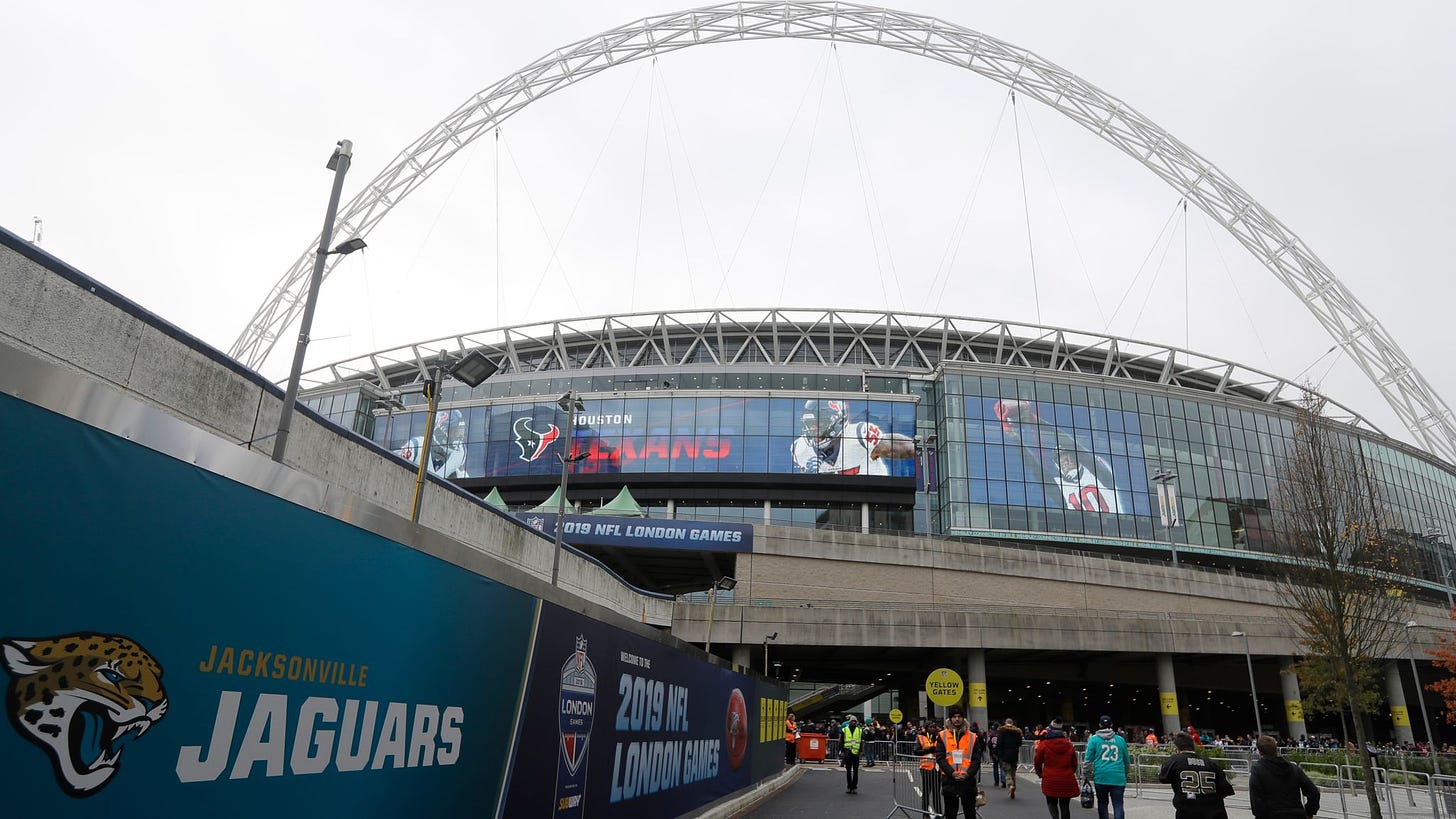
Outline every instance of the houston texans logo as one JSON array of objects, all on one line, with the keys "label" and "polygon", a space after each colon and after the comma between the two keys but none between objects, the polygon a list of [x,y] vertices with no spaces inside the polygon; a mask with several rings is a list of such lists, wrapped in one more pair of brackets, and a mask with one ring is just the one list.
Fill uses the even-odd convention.
[{"label": "houston texans logo", "polygon": [[543,455],[560,435],[560,429],[555,424],[548,424],[549,429],[543,432],[534,431],[531,426],[532,418],[528,416],[524,416],[517,419],[513,424],[516,445],[520,448],[521,452],[519,456],[520,460],[529,462],[537,459]]}]

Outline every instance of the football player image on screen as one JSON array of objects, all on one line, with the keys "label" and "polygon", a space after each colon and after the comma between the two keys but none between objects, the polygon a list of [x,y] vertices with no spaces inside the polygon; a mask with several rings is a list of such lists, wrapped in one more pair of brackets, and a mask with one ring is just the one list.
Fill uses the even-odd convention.
[{"label": "football player image on screen", "polygon": [[882,430],[880,426],[870,421],[850,422],[847,401],[832,399],[813,399],[806,401],[801,418],[801,435],[792,443],[792,454],[795,471],[811,473],[854,475],[889,475],[886,459],[910,459],[916,454],[914,441],[907,436]]},{"label": "football player image on screen", "polygon": [[[461,412],[457,410],[437,412],[435,426],[431,436],[432,442],[428,449],[429,458],[426,467],[431,474],[445,479],[470,477],[465,469],[466,455],[466,422]],[[395,454],[417,465],[425,449],[422,436],[416,436],[409,439]]]},{"label": "football player image on screen", "polygon": [[1038,475],[1065,508],[1098,513],[1123,513],[1132,511],[1115,487],[1112,467],[1105,458],[1096,455],[1079,446],[1072,435],[1042,422],[1034,402],[1004,399],[995,404],[994,410],[1008,439],[1019,444],[1028,470]]}]

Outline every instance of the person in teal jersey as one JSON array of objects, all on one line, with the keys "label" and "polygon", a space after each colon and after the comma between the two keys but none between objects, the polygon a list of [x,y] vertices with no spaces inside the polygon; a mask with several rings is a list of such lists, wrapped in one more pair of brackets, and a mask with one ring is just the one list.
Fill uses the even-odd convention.
[{"label": "person in teal jersey", "polygon": [[1084,774],[1094,783],[1097,802],[1098,819],[1108,819],[1108,803],[1112,805],[1113,819],[1125,819],[1124,798],[1130,764],[1130,759],[1125,739],[1114,731],[1111,716],[1103,715],[1099,720],[1099,729],[1088,741],[1085,752]]}]

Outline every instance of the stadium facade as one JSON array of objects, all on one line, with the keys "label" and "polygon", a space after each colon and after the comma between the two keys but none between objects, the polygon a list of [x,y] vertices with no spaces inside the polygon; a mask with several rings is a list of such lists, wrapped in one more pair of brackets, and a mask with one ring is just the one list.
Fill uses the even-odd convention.
[{"label": "stadium facade", "polygon": [[[1195,562],[1256,565],[1272,556],[1280,458],[1291,441],[1302,386],[1252,368],[1176,348],[1065,329],[937,315],[860,311],[747,309],[603,316],[495,329],[397,348],[320,368],[306,375],[305,405],[411,461],[428,451],[431,472],[481,496],[496,489],[513,509],[538,505],[559,486],[562,454],[575,456],[568,497],[583,511],[604,505],[625,485],[650,516],[1024,541]],[[1456,526],[1456,469],[1435,456],[1381,434],[1360,416],[1324,396],[1345,440],[1364,454],[1394,515],[1395,535],[1411,539],[1423,557],[1410,573],[1432,598],[1446,593],[1454,568],[1449,539]],[[420,389],[444,349],[455,357],[478,348],[501,369],[476,388],[445,381],[430,447],[423,445],[427,411]],[[575,389],[585,408],[569,420],[557,399]]]}]

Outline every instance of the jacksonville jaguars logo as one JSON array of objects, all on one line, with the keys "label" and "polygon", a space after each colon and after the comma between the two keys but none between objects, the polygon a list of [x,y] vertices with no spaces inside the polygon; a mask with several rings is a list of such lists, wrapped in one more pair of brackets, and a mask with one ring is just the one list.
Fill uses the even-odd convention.
[{"label": "jacksonville jaguars logo", "polygon": [[549,449],[550,445],[560,437],[560,429],[554,424],[548,424],[548,429],[542,433],[532,429],[531,424],[533,419],[527,415],[517,419],[513,425],[513,430],[516,444],[520,450],[519,459],[528,462],[536,460],[540,457]]},{"label": "jacksonville jaguars logo", "polygon": [[60,787],[71,796],[84,797],[98,793],[118,771],[124,749],[164,716],[169,702],[161,681],[162,667],[141,645],[123,636],[91,633],[79,633],[46,638],[30,639],[0,638],[4,667],[12,678],[5,702],[14,729],[49,754]]}]

